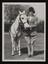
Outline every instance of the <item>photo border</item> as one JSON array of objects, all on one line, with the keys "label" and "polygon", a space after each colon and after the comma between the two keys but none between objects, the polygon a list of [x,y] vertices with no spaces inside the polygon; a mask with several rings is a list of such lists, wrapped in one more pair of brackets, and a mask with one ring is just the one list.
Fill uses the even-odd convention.
[{"label": "photo border", "polygon": [[29,3],[27,4],[31,3],[29,4],[36,3],[36,2],[28,2],[30,3],[26,2],[16,2],[18,3],[12,2],[3,2],[2,5],[2,61],[8,62],[6,61],[13,61],[11,62],[16,61],[16,62],[21,61],[26,61],[30,62],[28,61],[35,62],[45,62],[46,60],[46,2],[37,2],[38,3],[45,3],[45,16],[44,29],[44,60],[4,60],[4,4],[9,4],[7,5],[11,4],[9,5],[14,4],[14,5],[21,4],[25,4]]}]

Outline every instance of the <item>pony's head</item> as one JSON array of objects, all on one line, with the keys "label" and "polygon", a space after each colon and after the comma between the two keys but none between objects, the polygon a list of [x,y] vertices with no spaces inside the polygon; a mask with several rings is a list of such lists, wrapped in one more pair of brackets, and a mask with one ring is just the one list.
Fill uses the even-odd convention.
[{"label": "pony's head", "polygon": [[23,12],[19,11],[19,12],[19,18],[21,23],[22,21],[22,26],[23,24],[24,28],[26,28],[30,27],[30,26],[27,21],[28,21],[28,18],[24,10]]},{"label": "pony's head", "polygon": [[20,10],[19,12],[19,18],[22,23],[26,23],[27,21],[27,16],[24,10],[22,13]]}]

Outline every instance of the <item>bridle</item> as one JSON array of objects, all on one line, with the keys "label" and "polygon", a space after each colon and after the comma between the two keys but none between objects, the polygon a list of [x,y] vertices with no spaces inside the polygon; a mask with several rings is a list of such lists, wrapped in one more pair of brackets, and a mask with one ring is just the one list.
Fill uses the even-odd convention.
[{"label": "bridle", "polygon": [[[30,27],[25,29],[24,26],[24,24],[28,23],[29,25],[29,21],[27,20],[28,21],[23,23],[21,19],[22,18],[19,18],[20,22],[19,23],[19,29],[20,27],[19,31],[22,33],[20,34],[26,33],[25,37],[26,36],[29,36],[30,38],[34,36],[31,35],[31,32],[33,32],[32,28],[30,28]],[[22,27],[23,27],[23,28],[22,29]],[[30,29],[31,29],[31,30],[30,31]]]},{"label": "bridle", "polygon": [[29,22],[25,22],[23,23],[20,17],[21,17],[22,13],[19,17],[20,23],[19,21],[19,26],[24,28],[24,24],[28,23]]},{"label": "bridle", "polygon": [[[19,16],[20,23],[18,23],[22,25],[25,26],[23,25],[27,23],[29,24],[29,22],[27,18],[27,22],[25,22],[23,23],[21,19]],[[21,13],[20,17],[21,16],[22,15]],[[29,26],[29,28],[30,28],[30,27]]]}]

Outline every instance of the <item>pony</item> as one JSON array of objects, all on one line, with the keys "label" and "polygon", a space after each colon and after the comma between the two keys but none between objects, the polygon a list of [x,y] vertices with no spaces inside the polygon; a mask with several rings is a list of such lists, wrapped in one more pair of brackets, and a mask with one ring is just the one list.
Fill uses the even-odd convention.
[{"label": "pony", "polygon": [[[21,38],[21,36],[24,36],[25,39],[27,43],[27,48],[28,48],[28,56],[30,56],[30,54],[33,55],[33,41],[35,41],[36,40],[36,37],[35,34],[33,34],[33,29],[31,28],[36,27],[36,24],[38,24],[35,22],[35,24],[32,24],[32,22],[29,22],[30,20],[28,21],[28,16],[26,14],[24,10],[22,13],[20,10],[18,16],[16,18],[15,22],[12,25],[10,29],[11,42],[12,42],[12,54],[11,55],[14,55],[14,51],[15,51],[15,39],[17,44],[17,47],[16,48],[20,56],[21,55],[21,50],[20,50],[20,38]],[[35,36],[35,39],[34,36]],[[34,22],[33,23],[34,23]],[[31,50],[31,51],[30,51]]]},{"label": "pony", "polygon": [[20,55],[21,55],[20,46],[20,37],[21,37],[23,33],[22,33],[20,25],[21,23],[24,24],[25,29],[26,27],[30,27],[30,26],[27,22],[27,16],[24,10],[23,12],[19,11],[19,13],[15,20],[15,21],[11,26],[10,30],[9,31],[11,39],[12,45],[12,51],[11,55],[14,55],[15,47],[15,41],[16,39],[17,47],[16,48],[19,54]]}]

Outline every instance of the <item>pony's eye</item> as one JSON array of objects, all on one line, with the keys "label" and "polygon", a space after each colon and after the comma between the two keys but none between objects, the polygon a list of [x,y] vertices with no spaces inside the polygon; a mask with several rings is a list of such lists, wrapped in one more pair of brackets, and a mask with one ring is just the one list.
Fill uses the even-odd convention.
[{"label": "pony's eye", "polygon": [[22,19],[24,19],[23,17]]}]

